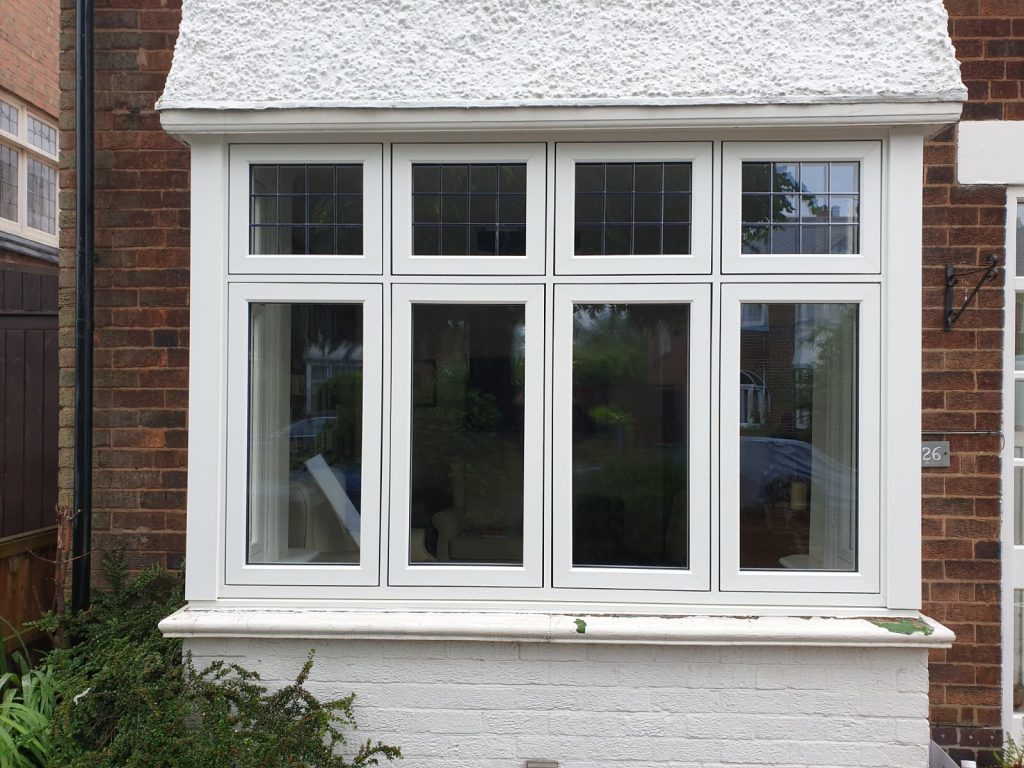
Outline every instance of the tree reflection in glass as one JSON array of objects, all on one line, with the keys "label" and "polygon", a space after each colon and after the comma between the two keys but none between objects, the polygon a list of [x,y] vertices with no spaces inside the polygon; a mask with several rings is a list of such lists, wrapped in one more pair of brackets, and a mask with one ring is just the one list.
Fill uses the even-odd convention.
[{"label": "tree reflection in glass", "polygon": [[689,307],[686,303],[574,304],[573,371],[573,446],[572,450],[573,564],[579,566],[689,567],[687,470],[688,424]]}]

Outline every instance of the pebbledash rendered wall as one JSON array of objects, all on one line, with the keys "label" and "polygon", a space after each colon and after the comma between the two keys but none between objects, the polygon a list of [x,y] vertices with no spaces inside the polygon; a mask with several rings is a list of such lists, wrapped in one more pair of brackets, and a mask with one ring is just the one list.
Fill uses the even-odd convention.
[{"label": "pebbledash rendered wall", "polygon": [[[361,735],[401,744],[410,767],[518,765],[525,757],[554,757],[566,766],[627,765],[713,765],[854,766],[923,765],[929,702],[921,694],[928,650],[914,649],[558,645],[543,643],[208,638],[187,641],[198,660],[236,657],[277,683],[293,677],[310,646],[318,649],[312,687],[322,694],[356,692]],[[184,548],[188,325],[188,150],[162,131],[153,106],[163,89],[180,18],[179,0],[97,0],[97,281],[96,548],[127,547],[130,564],[179,564]],[[953,649],[931,651],[931,720],[936,737],[965,756],[998,740],[1000,691],[998,439],[959,438],[950,470],[927,474],[924,481],[924,611],[957,630]],[[924,403],[926,429],[998,428],[1003,295],[998,285],[982,290],[979,309],[966,315],[954,337],[942,334],[938,275],[948,255],[966,267],[1002,246],[1003,190],[958,187],[955,183],[955,130],[938,135],[926,149]],[[1012,0],[947,0],[951,31],[971,92],[967,110],[975,120],[1020,117],[1023,3]],[[72,307],[73,268],[74,2],[63,0],[62,47],[63,307]],[[62,467],[70,468],[73,317],[64,310]],[[61,475],[64,498],[70,498],[70,471]]]},{"label": "pebbledash rendered wall", "polygon": [[[518,768],[529,758],[557,759],[563,768],[608,768],[744,766],[922,768],[927,765],[927,651],[847,648],[773,648],[591,645],[584,647],[537,643],[319,641],[310,689],[326,696],[355,692],[359,735],[402,746],[405,768]],[[306,640],[214,640],[188,642],[197,663],[223,658],[253,666],[276,685],[292,680],[312,644]]]}]

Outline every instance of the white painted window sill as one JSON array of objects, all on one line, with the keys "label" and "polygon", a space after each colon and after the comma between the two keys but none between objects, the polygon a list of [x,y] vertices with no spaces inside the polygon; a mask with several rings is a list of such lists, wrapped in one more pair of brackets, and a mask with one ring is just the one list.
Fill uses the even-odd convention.
[{"label": "white painted window sill", "polygon": [[295,608],[210,607],[186,606],[162,621],[159,626],[165,636],[183,638],[244,638],[397,640],[685,645],[950,648],[955,638],[952,631],[928,618],[816,617],[768,616],[670,616],[505,612],[389,611]]}]

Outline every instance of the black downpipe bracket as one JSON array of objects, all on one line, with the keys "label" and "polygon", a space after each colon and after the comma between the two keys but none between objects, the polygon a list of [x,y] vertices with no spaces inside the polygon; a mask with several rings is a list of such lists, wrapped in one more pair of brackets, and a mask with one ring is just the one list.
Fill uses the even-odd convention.
[{"label": "black downpipe bracket", "polygon": [[72,566],[72,610],[79,611],[88,609],[91,599],[91,556],[93,416],[94,251],[94,183],[93,128],[94,94],[93,69],[93,0],[76,0],[76,304],[75,339],[74,468]]}]

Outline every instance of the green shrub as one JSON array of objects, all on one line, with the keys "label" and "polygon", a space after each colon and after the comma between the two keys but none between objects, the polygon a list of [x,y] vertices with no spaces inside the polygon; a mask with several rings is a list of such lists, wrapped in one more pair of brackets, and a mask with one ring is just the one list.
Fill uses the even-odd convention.
[{"label": "green shrub", "polygon": [[362,768],[401,756],[398,749],[366,741],[349,761],[339,752],[346,744],[345,731],[355,727],[351,697],[320,703],[304,686],[313,663],[312,652],[294,683],[274,692],[268,691],[257,674],[236,665],[217,663],[197,672],[188,656],[183,657],[181,641],[162,637],[156,624],[183,604],[181,581],[155,568],[129,580],[120,557],[107,558],[104,565],[110,590],[97,593],[90,611],[67,617],[49,617],[44,622],[51,631],[61,625],[73,645],[53,651],[47,658],[62,697],[52,720],[53,765],[70,768],[230,768],[254,766],[278,768]]},{"label": "green shrub", "polygon": [[1008,736],[1006,745],[995,753],[995,764],[997,768],[1024,768],[1024,743],[1018,743],[1012,737]]}]

